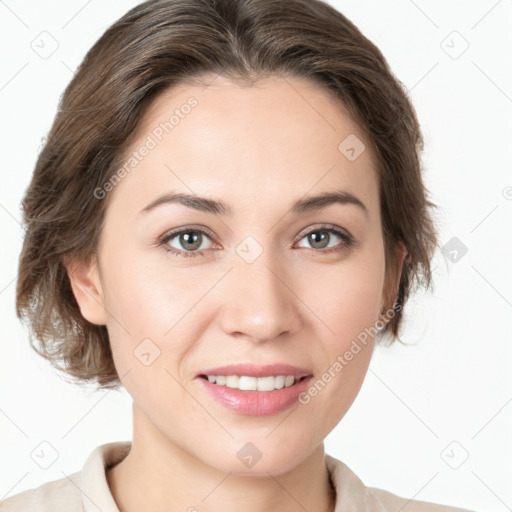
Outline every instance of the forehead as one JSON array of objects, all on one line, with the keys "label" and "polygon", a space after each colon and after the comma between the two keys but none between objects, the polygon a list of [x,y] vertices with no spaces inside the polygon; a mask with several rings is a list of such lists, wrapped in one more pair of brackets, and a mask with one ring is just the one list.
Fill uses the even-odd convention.
[{"label": "forehead", "polygon": [[[207,85],[183,84],[167,89],[154,99],[142,118],[125,155],[125,164],[131,159],[128,175],[116,186],[115,195],[122,196],[119,200],[141,208],[158,193],[174,191],[219,197],[240,208],[254,206],[254,200],[282,203],[287,195],[294,200],[310,193],[342,188],[359,196],[369,207],[378,200],[375,156],[362,130],[339,101],[322,87],[304,78],[279,76],[262,79],[250,86],[238,85],[226,78],[217,77]],[[137,160],[133,162],[135,152],[139,154]]]}]

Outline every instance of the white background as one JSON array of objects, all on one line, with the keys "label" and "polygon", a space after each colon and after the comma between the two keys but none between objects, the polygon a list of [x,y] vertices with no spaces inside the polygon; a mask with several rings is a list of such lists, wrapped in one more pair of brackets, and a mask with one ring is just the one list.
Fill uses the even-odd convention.
[{"label": "white background", "polygon": [[[392,69],[409,91],[425,134],[425,180],[441,212],[437,220],[443,245],[456,236],[467,248],[467,252],[456,264],[442,254],[436,257],[434,292],[417,296],[405,307],[406,325],[403,340],[412,345],[377,349],[361,392],[351,409],[326,440],[326,452],[344,461],[369,486],[379,487],[408,498],[495,512],[512,510],[512,275],[512,154],[512,0],[458,1],[354,0],[330,2],[350,19],[382,50]],[[80,470],[88,454],[100,443],[131,439],[131,400],[126,392],[94,392],[67,384],[29,347],[27,331],[14,315],[17,260],[21,247],[20,202],[31,175],[42,140],[50,128],[60,96],[82,58],[107,27],[138,2],[132,1],[4,1],[0,2],[1,63],[0,102],[2,125],[1,150],[0,227],[1,231],[0,308],[2,331],[0,418],[0,499]],[[44,440],[54,446],[60,457],[47,469],[39,468],[30,455]],[[59,43],[56,51],[44,60],[30,47],[45,30]]]}]

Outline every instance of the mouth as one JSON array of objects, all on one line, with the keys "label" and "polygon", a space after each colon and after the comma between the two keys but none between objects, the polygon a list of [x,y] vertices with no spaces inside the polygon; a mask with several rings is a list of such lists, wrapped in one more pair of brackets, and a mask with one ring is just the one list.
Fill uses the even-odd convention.
[{"label": "mouth", "polygon": [[289,365],[278,364],[263,366],[258,366],[250,364],[239,364],[213,368],[202,371],[196,376],[202,390],[210,397],[228,409],[240,415],[253,416],[266,416],[278,414],[298,404],[298,397],[304,392],[314,375],[310,370]]},{"label": "mouth", "polygon": [[312,372],[308,369],[286,364],[254,365],[253,364],[233,364],[225,366],[207,369],[200,372],[197,376],[219,386],[224,386],[230,388],[246,391],[271,391],[285,388],[293,386],[305,379],[312,376]]},{"label": "mouth", "polygon": [[273,391],[294,386],[306,379],[310,379],[311,375],[305,375],[297,377],[293,375],[274,375],[259,377],[244,375],[211,375],[201,374],[199,377],[215,385],[235,389],[242,391],[257,391],[266,392]]}]

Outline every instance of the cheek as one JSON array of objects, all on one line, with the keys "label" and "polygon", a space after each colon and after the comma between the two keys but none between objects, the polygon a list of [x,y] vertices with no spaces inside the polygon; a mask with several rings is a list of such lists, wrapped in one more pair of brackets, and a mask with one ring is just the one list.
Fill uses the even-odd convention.
[{"label": "cheek", "polygon": [[309,272],[310,282],[316,282],[320,286],[310,289],[304,302],[315,305],[314,313],[324,325],[322,329],[322,371],[312,383],[309,399],[315,414],[321,416],[326,425],[334,426],[350,407],[358,393],[366,375],[373,350],[375,330],[381,304],[385,267],[384,257],[377,247],[360,252],[352,258],[347,258],[342,264],[314,272]]},{"label": "cheek", "polygon": [[[143,387],[145,382],[157,383],[158,379],[168,382],[171,378],[169,373],[182,381],[182,363],[189,352],[195,350],[195,340],[200,338],[200,330],[214,310],[214,306],[208,300],[208,292],[223,273],[219,271],[218,278],[206,265],[193,267],[177,266],[175,262],[167,262],[165,255],[155,260],[133,250],[117,256],[113,251],[104,265],[108,268],[105,278],[105,302],[109,315],[108,330],[115,364],[120,377],[129,372],[130,380]],[[130,385],[122,381],[128,390]]]},{"label": "cheek", "polygon": [[354,255],[337,265],[317,267],[309,267],[307,273],[308,279],[303,281],[299,292],[318,318],[324,325],[325,336],[323,339],[331,357],[336,354],[367,328],[373,327],[378,318],[381,303],[384,280],[384,258],[377,252],[366,251]]},{"label": "cheek", "polygon": [[134,336],[149,336],[156,333],[160,337],[171,328],[186,312],[188,305],[195,297],[199,298],[198,281],[194,281],[192,273],[185,270],[166,265],[165,256],[155,261],[141,253],[137,256],[136,249],[132,249],[133,254],[125,254],[111,257],[107,263],[109,270],[106,286],[106,303],[109,313],[118,320]]}]

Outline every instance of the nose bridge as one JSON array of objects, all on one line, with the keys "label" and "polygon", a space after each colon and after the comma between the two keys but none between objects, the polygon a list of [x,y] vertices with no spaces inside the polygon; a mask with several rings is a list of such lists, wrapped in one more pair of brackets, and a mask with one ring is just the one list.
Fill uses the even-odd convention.
[{"label": "nose bridge", "polygon": [[235,267],[231,273],[225,301],[223,305],[222,322],[223,329],[230,334],[237,333],[244,334],[255,341],[261,341],[270,340],[285,332],[293,331],[298,327],[299,321],[296,299],[289,287],[289,274],[279,262],[282,262],[271,248],[265,247],[254,237],[249,235],[236,248]]}]

